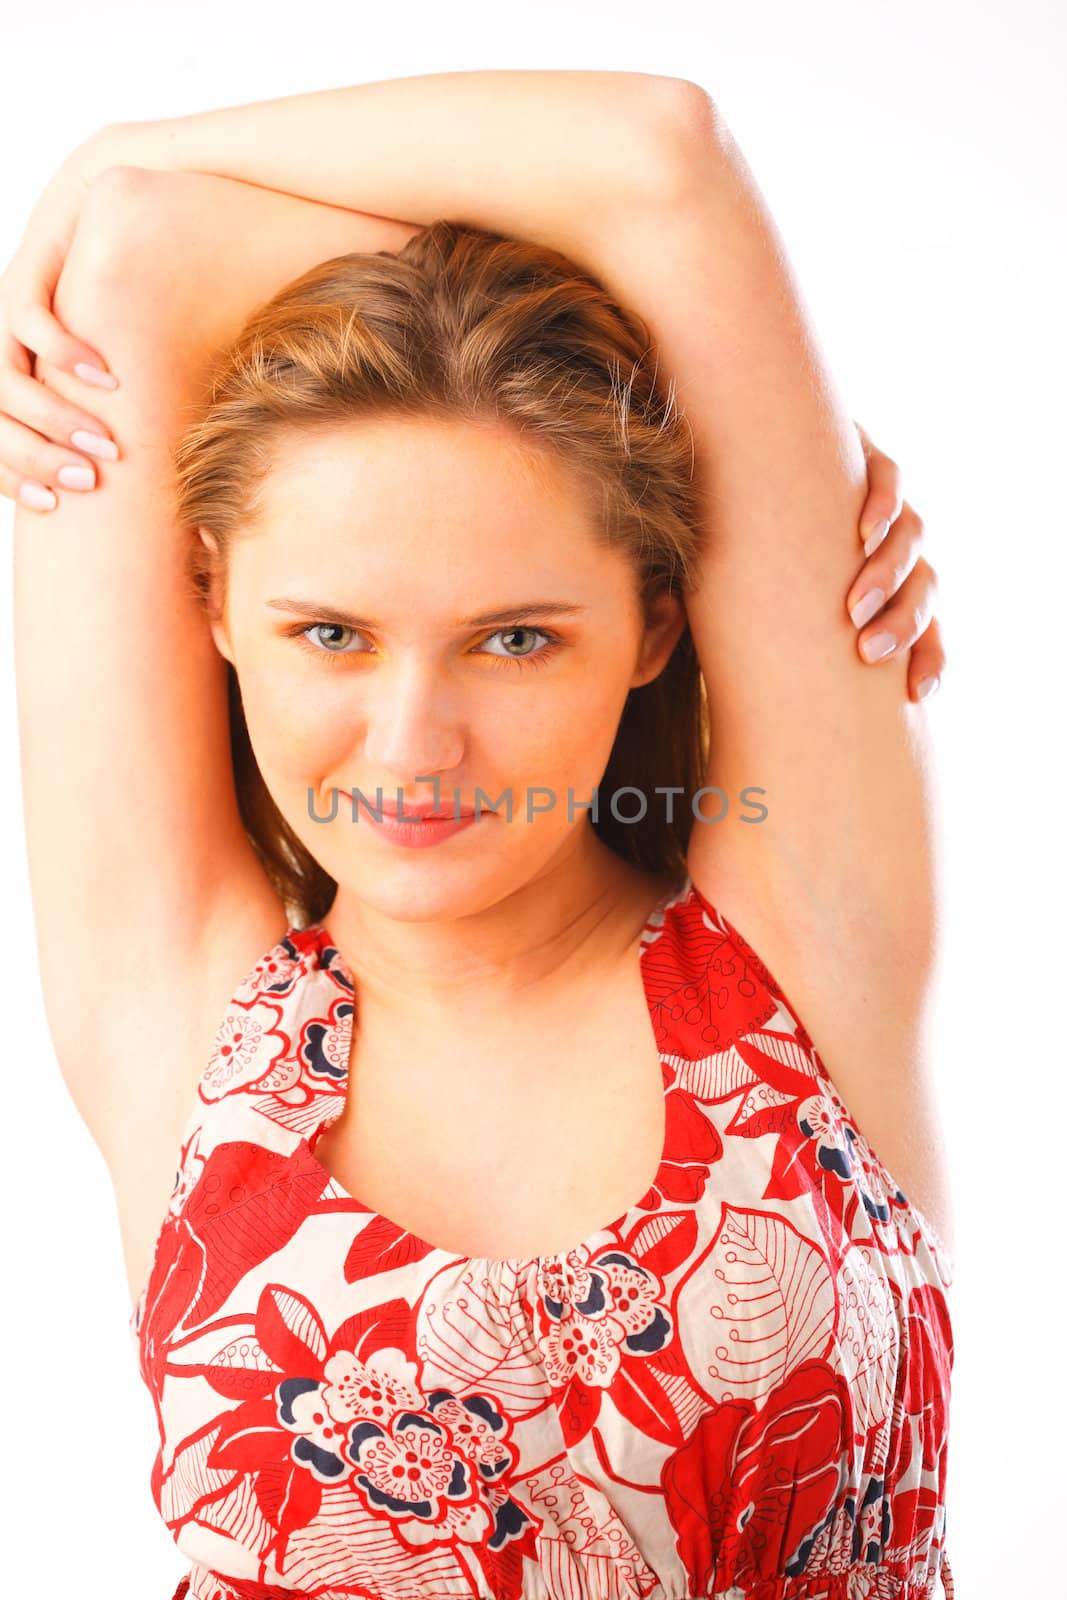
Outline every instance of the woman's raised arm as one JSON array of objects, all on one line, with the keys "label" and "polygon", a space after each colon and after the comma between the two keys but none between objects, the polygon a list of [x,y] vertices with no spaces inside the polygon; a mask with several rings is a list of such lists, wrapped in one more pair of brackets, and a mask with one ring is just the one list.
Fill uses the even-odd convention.
[{"label": "woman's raised arm", "polygon": [[[776,226],[742,154],[710,97],[694,84],[676,122],[675,175],[666,198],[604,232],[595,268],[609,291],[641,314],[692,428],[704,533],[704,563],[685,602],[708,692],[712,736],[707,783],[723,790],[729,809],[722,822],[719,796],[706,795],[688,850],[692,880],[753,945],[792,998],[862,1132],[871,1132],[881,1157],[951,1238],[947,1172],[936,1158],[936,1101],[927,1032],[939,957],[938,858],[933,761],[925,706],[905,698],[906,660],[897,654],[866,667],[842,599],[860,564],[855,531],[867,491],[863,450],[827,366]],[[758,787],[768,815],[757,827],[739,816],[746,786]]]},{"label": "woman's raised arm", "polygon": [[841,600],[861,563],[855,533],[868,488],[863,448],[827,365],[780,234],[740,149],[708,94],[694,84],[676,122],[676,157],[668,204],[648,206],[602,240],[597,270],[609,289],[641,313],[693,431],[705,537],[703,569],[686,605],[709,695],[713,741],[708,779],[734,798],[747,783],[766,789],[767,821],[759,827],[698,826],[693,834],[695,873],[780,887],[830,934],[847,918],[849,950],[903,954],[912,968],[933,961],[936,929],[931,767],[926,710],[904,697],[905,660],[892,655],[871,671],[856,653],[853,625]]},{"label": "woman's raised arm", "polygon": [[[494,70],[396,79],[151,122],[118,125],[90,141],[92,162],[210,173],[417,225],[443,216],[528,237],[565,251],[643,316],[690,419],[709,488],[707,577],[689,610],[716,716],[712,780],[733,792],[748,782],[768,789],[773,807],[768,826],[757,831],[698,827],[695,860],[704,871],[742,849],[746,876],[762,864],[839,907],[846,884],[859,921],[929,951],[932,916],[929,842],[922,785],[927,763],[909,707],[905,653],[865,673],[844,602],[861,567],[856,530],[867,487],[860,441],[831,384],[771,219],[741,156],[705,92],[687,81],[638,73]],[[825,781],[833,776],[837,801],[826,803]]]},{"label": "woman's raised arm", "polygon": [[442,216],[534,239],[568,253],[643,317],[694,431],[698,470],[706,481],[707,563],[699,592],[686,600],[712,703],[715,740],[710,781],[736,795],[747,783],[767,789],[770,817],[762,828],[697,826],[694,869],[791,885],[814,910],[852,907],[856,925],[930,958],[933,938],[932,853],[924,716],[907,696],[905,653],[865,671],[844,600],[862,564],[857,529],[868,486],[861,442],[832,382],[775,226],[747,165],[708,94],[688,80],[636,73],[504,70],[447,73],[374,82],[146,123],[118,124],[101,138],[93,159],[204,171],[420,224]]},{"label": "woman's raised arm", "polygon": [[[96,490],[64,499],[46,519],[20,506],[14,517],[14,625],[24,814],[42,992],[56,1056],[77,1104],[106,1158],[120,1199],[131,1288],[143,1285],[195,1083],[234,985],[283,932],[288,919],[244,831],[234,791],[225,666],[186,578],[191,532],[176,519],[171,452],[198,403],[210,353],[235,335],[253,306],[323,259],[345,252],[400,249],[411,229],[206,175],[108,173],[82,217],[57,293],[57,312],[77,335],[107,352],[121,385],[95,402],[119,446],[119,461],[101,463]],[[79,380],[45,366],[41,389],[75,397]]]},{"label": "woman's raised arm", "polygon": [[636,196],[661,192],[673,153],[672,130],[686,85],[678,79],[633,72],[558,70],[493,70],[434,74],[371,82],[166,119],[113,125],[92,142],[92,162],[205,172],[372,214],[426,225],[441,217],[530,239],[570,253],[584,250],[599,225]]},{"label": "woman's raised arm", "polygon": [[[27,380],[31,351],[63,371],[84,373],[101,356],[54,317],[52,294],[86,185],[109,165],[210,174],[387,219],[404,219],[408,229],[444,216],[550,245],[604,278],[605,241],[668,208],[679,176],[676,132],[686,117],[695,86],[681,79],[634,72],[555,70],[499,70],[435,74],[372,82],[167,119],[104,126],[68,157],[42,197],[9,271],[5,304],[10,336],[7,418],[0,415],[0,490],[44,511],[55,505],[61,467],[79,459],[71,453],[71,429],[86,426],[83,413],[43,406]],[[945,658],[936,618],[931,617],[935,575],[903,528],[906,519],[921,527],[889,486],[895,465],[863,439],[868,450],[870,501],[861,538],[885,515],[895,524],[877,566],[853,571],[846,586],[850,609],[874,587],[884,594],[858,621],[860,644],[887,627],[908,662],[907,692],[917,700],[939,681]]]},{"label": "woman's raised arm", "polygon": [[[688,80],[624,73],[496,71],[398,79],[115,129],[115,158],[137,164],[190,166],[420,223],[444,216],[529,237],[567,252],[643,318],[692,427],[704,495],[706,558],[699,587],[686,601],[711,704],[714,738],[709,781],[736,799],[746,784],[764,788],[770,816],[762,827],[697,825],[691,859],[694,878],[719,887],[759,884],[764,904],[777,895],[783,924],[802,913],[862,971],[891,952],[916,986],[934,965],[937,920],[930,760],[923,709],[908,700],[904,652],[866,669],[844,601],[862,564],[856,533],[868,486],[861,441],[832,380],[773,220],[743,156],[709,94]],[[887,554],[885,588],[894,588]]]}]

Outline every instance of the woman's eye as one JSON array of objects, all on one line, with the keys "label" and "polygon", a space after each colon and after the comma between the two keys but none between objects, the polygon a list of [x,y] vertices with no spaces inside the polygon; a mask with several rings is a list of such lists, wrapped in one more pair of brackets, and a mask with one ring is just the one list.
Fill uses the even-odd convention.
[{"label": "woman's eye", "polygon": [[359,653],[359,651],[335,649],[336,639],[328,642],[311,643],[312,636],[316,634],[351,635],[358,638],[356,630],[346,625],[329,623],[311,624],[300,629],[297,636],[304,647],[317,654],[331,657]]},{"label": "woman's eye", "polygon": [[522,664],[538,664],[552,654],[560,641],[557,636],[546,631],[526,626],[517,626],[498,631],[489,638],[513,641],[517,638],[539,636],[547,643],[539,650],[521,649],[517,651],[507,648],[503,656],[497,656],[496,659],[513,661]]}]

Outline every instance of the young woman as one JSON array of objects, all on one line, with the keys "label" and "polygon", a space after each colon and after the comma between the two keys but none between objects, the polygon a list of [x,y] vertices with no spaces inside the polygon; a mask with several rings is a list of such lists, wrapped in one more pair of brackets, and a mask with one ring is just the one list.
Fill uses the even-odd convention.
[{"label": "young woman", "polygon": [[[192,1568],[180,1591],[201,1600],[361,1596],[893,1597],[952,1593],[944,1550],[952,1263],[925,1030],[937,950],[930,758],[918,682],[942,669],[919,521],[900,499],[896,472],[844,415],[763,199],[714,105],[695,84],[634,74],[493,72],[401,80],[100,132],[53,179],[2,282],[7,351],[0,446],[15,513],[16,649],[26,823],[42,984],[58,1059],[116,1182],[142,1371],[158,1412],[155,1500]],[[867,591],[859,640],[888,635],[898,648],[869,667],[847,610]]]}]

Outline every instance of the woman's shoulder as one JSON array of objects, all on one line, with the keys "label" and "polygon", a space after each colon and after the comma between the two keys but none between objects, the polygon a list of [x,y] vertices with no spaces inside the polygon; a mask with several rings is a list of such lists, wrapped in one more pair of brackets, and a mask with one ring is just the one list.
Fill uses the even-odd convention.
[{"label": "woman's shoulder", "polygon": [[724,858],[720,865],[690,859],[689,886],[675,913],[679,942],[702,967],[704,976],[689,981],[725,986],[726,981],[759,987],[781,1010],[798,1039],[813,1052],[853,1122],[911,1196],[926,1207],[947,1239],[951,1234],[947,1165],[940,1135],[934,1065],[930,1051],[928,970],[918,949],[913,963],[902,957],[891,929],[881,929],[875,917],[863,917],[845,897],[830,905],[772,864],[750,863],[746,870]]}]

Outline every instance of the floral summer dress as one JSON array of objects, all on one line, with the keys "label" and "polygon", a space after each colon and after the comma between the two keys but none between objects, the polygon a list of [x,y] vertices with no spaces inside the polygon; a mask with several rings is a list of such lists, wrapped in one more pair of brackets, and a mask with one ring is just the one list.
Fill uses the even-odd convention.
[{"label": "floral summer dress", "polygon": [[662,1066],[667,1134],[654,1184],[627,1212],[560,1256],[500,1259],[460,1257],[400,1228],[343,1190],[313,1155],[316,1139],[344,1105],[355,995],[353,981],[324,925],[290,930],[241,982],[220,1025],[199,1089],[149,1281],[130,1322],[161,1433],[151,1484],[158,1509],[193,1568],[176,1593],[190,1600],[885,1600],[952,1600],[952,1578],[944,1550],[948,1410],[953,1344],[948,1298],[954,1267],[936,1231],[899,1189],[850,1117],[798,1016],[759,957],[688,879],[654,909],[641,936],[641,972]]}]

